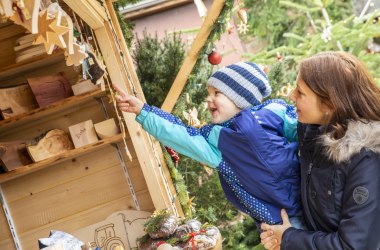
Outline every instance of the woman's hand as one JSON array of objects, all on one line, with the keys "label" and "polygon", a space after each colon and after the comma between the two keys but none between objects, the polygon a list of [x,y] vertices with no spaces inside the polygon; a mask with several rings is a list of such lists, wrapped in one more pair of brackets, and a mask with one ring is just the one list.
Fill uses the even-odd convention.
[{"label": "woman's hand", "polygon": [[262,223],[261,228],[264,231],[260,234],[261,242],[265,248],[271,250],[275,250],[280,249],[281,242],[284,231],[290,227],[292,227],[285,209],[281,209],[281,216],[283,221],[283,225],[269,225],[265,223]]},{"label": "woman's hand", "polygon": [[120,110],[124,112],[135,113],[137,116],[141,111],[142,109],[144,104],[141,100],[134,96],[130,95],[123,91],[120,87],[115,84],[112,84],[113,88],[117,91],[118,95],[116,97],[117,104]]}]

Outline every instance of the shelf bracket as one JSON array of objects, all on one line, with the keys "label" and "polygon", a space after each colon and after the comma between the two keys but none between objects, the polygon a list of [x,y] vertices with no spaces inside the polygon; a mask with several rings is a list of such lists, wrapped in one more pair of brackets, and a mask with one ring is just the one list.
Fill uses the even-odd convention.
[{"label": "shelf bracket", "polygon": [[[132,182],[129,174],[128,171],[126,163],[124,159],[119,145],[115,143],[112,143],[114,144],[110,144],[116,148],[120,163],[125,176],[127,181],[128,186],[130,190],[133,200],[135,204],[136,210],[140,211],[141,210]],[[96,98],[96,99],[101,105],[103,113],[106,119],[109,119],[109,115],[106,106],[102,97],[98,97],[100,98]]]},{"label": "shelf bracket", "polygon": [[130,176],[128,172],[127,166],[121,152],[121,150],[118,144],[111,144],[116,148],[118,155],[119,159],[122,169],[127,180],[127,183],[131,193],[133,199],[136,207],[136,210],[141,211],[141,209],[138,201],[137,196],[134,190],[134,189]]},{"label": "shelf bracket", "polygon": [[4,195],[3,192],[1,185],[0,186],[0,198],[2,206],[4,210],[5,215],[8,223],[9,229],[10,229],[16,250],[22,250],[20,242],[17,235],[16,228],[15,228],[13,220]]}]

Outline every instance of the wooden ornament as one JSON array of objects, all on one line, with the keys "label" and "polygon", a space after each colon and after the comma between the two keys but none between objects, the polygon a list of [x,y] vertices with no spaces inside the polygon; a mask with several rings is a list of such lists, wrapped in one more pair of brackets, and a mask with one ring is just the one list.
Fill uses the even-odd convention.
[{"label": "wooden ornament", "polygon": [[73,125],[69,127],[70,134],[75,147],[75,148],[79,148],[89,144],[94,143],[98,141],[98,138],[96,134],[92,120],[88,120],[83,122]]},{"label": "wooden ornament", "polygon": [[2,8],[3,11],[5,16],[8,17],[14,16],[13,15],[13,11],[12,7],[13,1],[11,0],[1,0],[1,4]]},{"label": "wooden ornament", "polygon": [[111,137],[120,133],[120,131],[115,122],[114,118],[112,118],[101,122],[94,124],[94,126],[96,133],[100,139],[103,139]]},{"label": "wooden ornament", "polygon": [[66,32],[62,33],[62,37],[63,41],[66,46],[61,48],[65,48],[67,49],[69,54],[73,54],[74,33],[73,23],[70,17],[62,8],[56,1],[55,3],[51,3],[47,8],[48,13],[55,13],[54,16],[59,20],[58,24],[68,29],[68,32]]},{"label": "wooden ornament", "polygon": [[46,11],[42,14],[39,14],[38,17],[38,29],[37,36],[34,42],[34,44],[38,44],[47,43],[48,41],[48,32],[54,32],[50,25],[56,20],[54,19],[50,19],[48,16],[48,11]]},{"label": "wooden ornament", "polygon": [[66,44],[64,40],[62,35],[68,32],[70,28],[63,26],[61,26],[61,15],[62,15],[59,10],[55,15],[54,21],[50,24],[50,28],[55,32],[47,32],[47,41],[44,43],[45,47],[47,53],[50,54],[52,53],[56,45],[60,47],[61,48],[66,48]]},{"label": "wooden ornament", "polygon": [[73,23],[70,17],[67,13],[66,14],[64,11],[63,16],[65,23],[69,29],[69,30],[63,37],[66,44],[66,50],[68,54],[74,54],[74,50],[73,46],[74,42],[74,28]]},{"label": "wooden ornament", "polygon": [[202,0],[194,0],[194,4],[195,4],[199,15],[201,18],[205,17],[207,13],[207,8],[203,2]]},{"label": "wooden ornament", "polygon": [[37,162],[71,150],[74,148],[73,145],[68,136],[65,132],[59,129],[53,129],[38,137],[36,140],[35,144],[27,146],[28,152],[34,162]]},{"label": "wooden ornament", "polygon": [[28,153],[26,148],[27,142],[26,140],[17,140],[19,141],[1,142],[0,143],[0,162],[3,167],[6,171],[10,171],[23,166],[26,165],[33,163],[33,162]]},{"label": "wooden ornament", "polygon": [[[30,32],[35,35],[38,31],[38,24],[39,14],[40,4],[40,0],[23,0],[24,4],[24,8],[21,9],[23,12],[24,17],[29,13],[31,17],[30,19],[22,20],[20,16],[12,10],[12,14],[10,18],[13,22],[24,27]],[[8,1],[6,0],[1,0],[4,1]]]},{"label": "wooden ornament", "polygon": [[80,82],[79,82],[71,86],[73,91],[74,95],[80,95],[89,92],[94,91],[99,89],[99,87],[94,85],[91,81],[92,80],[85,80]]},{"label": "wooden ornament", "polygon": [[249,25],[245,23],[242,21],[240,21],[240,24],[238,26],[238,32],[241,34],[246,34],[249,30]]},{"label": "wooden ornament", "polygon": [[70,84],[68,80],[62,72],[55,75],[50,75],[32,78],[27,78],[29,86],[30,86],[39,106],[43,107],[71,96],[73,96],[73,92]]},{"label": "wooden ornament", "polygon": [[36,102],[33,94],[30,88],[27,84],[22,85],[10,88],[0,88],[0,110],[1,116],[5,119],[12,117],[16,115],[24,113],[34,109],[38,108],[38,104]]},{"label": "wooden ornament", "polygon": [[66,63],[67,66],[73,66],[71,65],[77,66],[81,65],[86,57],[88,56],[81,48],[81,46],[75,43],[74,45],[73,43],[73,54],[69,54],[67,50],[65,51]]},{"label": "wooden ornament", "polygon": [[245,24],[247,24],[248,20],[247,10],[245,9],[239,9],[237,13],[240,20]]}]

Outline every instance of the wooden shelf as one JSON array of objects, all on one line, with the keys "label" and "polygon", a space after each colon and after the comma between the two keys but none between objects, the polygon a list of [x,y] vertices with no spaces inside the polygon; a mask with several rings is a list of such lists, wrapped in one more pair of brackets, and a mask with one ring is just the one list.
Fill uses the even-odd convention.
[{"label": "wooden shelf", "polygon": [[50,55],[45,54],[43,55],[36,56],[28,60],[23,61],[18,63],[15,63],[6,67],[0,69],[0,81],[3,81],[15,75],[20,74],[31,71],[31,70],[54,64],[64,60],[64,52],[60,50]]},{"label": "wooden shelf", "polygon": [[35,121],[41,118],[49,115],[55,113],[76,108],[80,108],[82,104],[90,101],[94,98],[104,96],[106,95],[105,91],[101,91],[100,89],[92,92],[86,93],[79,95],[70,97],[58,102],[54,103],[42,108],[35,109],[25,113],[14,116],[4,120],[0,120],[0,134],[15,125],[19,127],[28,123],[28,122]]},{"label": "wooden shelf", "polygon": [[35,163],[30,164],[2,174],[0,174],[0,184],[14,179],[43,169],[58,163],[64,162],[92,151],[98,150],[104,147],[108,146],[113,143],[116,143],[122,141],[122,134],[119,134],[112,137],[101,140],[95,143],[89,144],[80,148],[74,149],[69,151],[49,158]]}]

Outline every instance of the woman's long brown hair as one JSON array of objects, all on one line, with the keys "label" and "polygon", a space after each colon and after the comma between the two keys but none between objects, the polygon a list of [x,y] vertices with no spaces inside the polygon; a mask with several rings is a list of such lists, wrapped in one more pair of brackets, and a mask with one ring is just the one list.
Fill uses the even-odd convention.
[{"label": "woman's long brown hair", "polygon": [[332,134],[333,138],[337,139],[343,137],[347,129],[347,125],[349,121],[359,121],[363,122],[374,121],[380,121],[380,90],[364,65],[359,59],[352,55],[345,52],[323,52],[304,60],[300,63],[299,75],[302,79],[316,94],[322,101],[326,105],[334,111],[329,123],[333,129]]}]

